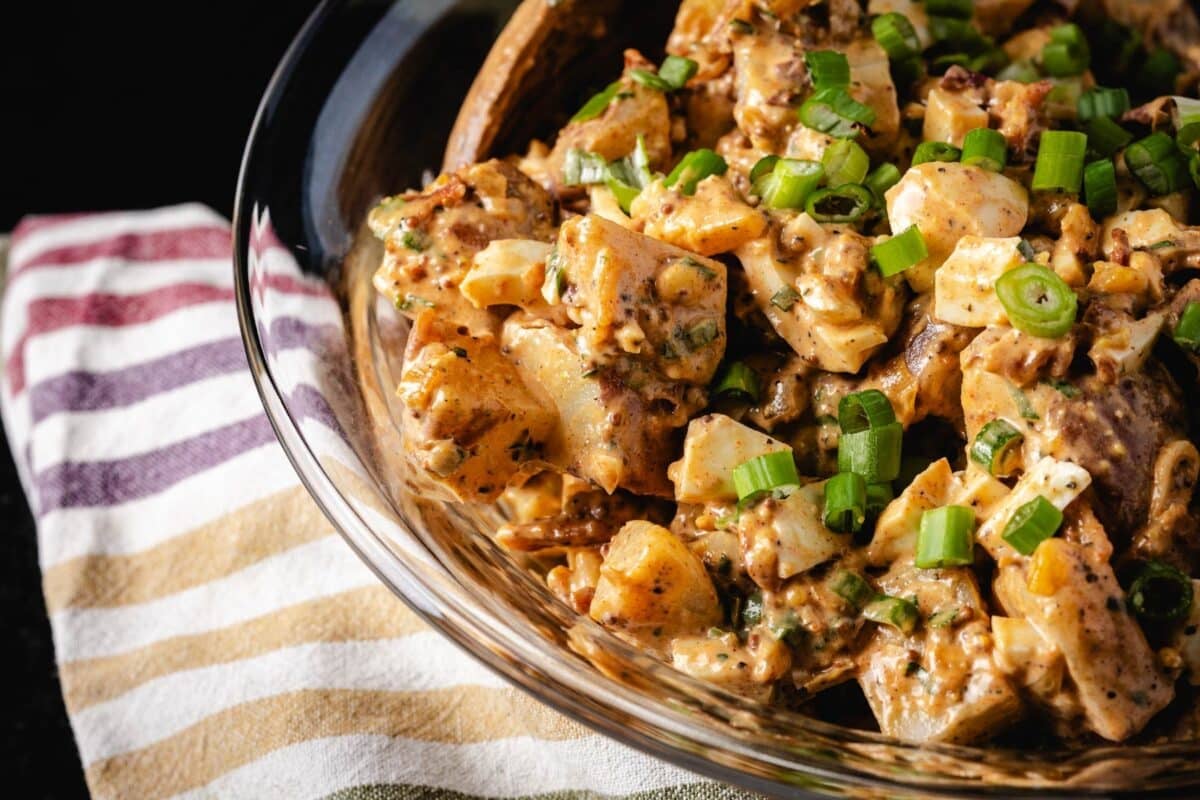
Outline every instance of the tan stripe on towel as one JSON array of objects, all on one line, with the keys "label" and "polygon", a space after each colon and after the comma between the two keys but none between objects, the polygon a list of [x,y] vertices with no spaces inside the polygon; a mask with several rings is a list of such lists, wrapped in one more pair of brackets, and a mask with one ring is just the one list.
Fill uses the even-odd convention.
[{"label": "tan stripe on towel", "polygon": [[486,741],[523,735],[552,740],[578,739],[588,732],[513,688],[456,687],[422,692],[385,692],[342,690],[305,690],[246,703],[219,713],[153,745],[94,764],[86,770],[92,792],[101,796],[149,798],[179,793],[207,783],[274,750],[309,739],[356,734],[373,734],[455,744]]},{"label": "tan stripe on towel", "polygon": [[428,629],[421,620],[383,586],[377,585],[317,599],[222,629],[160,641],[142,648],[115,656],[66,663],[60,666],[60,675],[67,707],[73,713],[100,702],[111,699],[152,679],[169,673],[248,658],[286,647],[315,642],[361,641],[393,638]]},{"label": "tan stripe on towel", "polygon": [[43,574],[43,586],[49,611],[53,613],[67,607],[87,608],[119,606],[150,601],[232,574],[280,552],[333,533],[333,528],[302,487],[294,487],[250,504],[148,550],[130,555],[87,555],[52,567]]}]

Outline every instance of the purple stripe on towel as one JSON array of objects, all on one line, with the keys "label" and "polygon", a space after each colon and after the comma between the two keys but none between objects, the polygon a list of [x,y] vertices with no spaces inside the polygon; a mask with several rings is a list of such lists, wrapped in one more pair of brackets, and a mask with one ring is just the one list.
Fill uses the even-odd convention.
[{"label": "purple stripe on towel", "polygon": [[[257,415],[152,451],[111,461],[67,462],[45,469],[32,479],[39,499],[38,515],[62,508],[109,506],[136,500],[162,491],[191,476],[220,465],[242,454],[275,441],[274,433],[265,415]],[[344,440],[346,436],[333,411],[320,393],[311,386],[298,385],[288,400],[288,407],[299,420],[311,418],[326,426]]]},{"label": "purple stripe on towel", "polygon": [[[65,411],[84,412],[123,407],[202,380],[246,370],[245,352],[240,338],[233,337],[200,345],[132,366],[108,372],[73,371],[44,380],[29,389],[32,421],[36,423],[53,414]],[[313,326],[293,317],[284,317],[272,322],[269,341],[271,354],[302,347],[319,354],[322,329],[333,326]]]}]

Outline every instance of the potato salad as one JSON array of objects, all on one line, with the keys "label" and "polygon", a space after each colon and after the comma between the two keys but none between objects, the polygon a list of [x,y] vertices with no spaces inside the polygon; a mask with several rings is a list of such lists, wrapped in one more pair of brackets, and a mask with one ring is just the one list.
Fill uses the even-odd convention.
[{"label": "potato salad", "polygon": [[469,165],[378,203],[367,220],[385,252],[373,285],[411,323],[399,386],[404,444],[412,464],[461,502],[498,504],[507,519],[496,540],[535,566],[561,602],[680,671],[751,699],[907,741],[1022,746],[1187,740],[1200,734],[1200,502],[1197,498],[1200,343],[1200,138],[1200,22],[1182,0],[683,0],[663,55],[628,50],[611,84],[578,88],[581,104],[548,141],[533,141],[524,154]]}]

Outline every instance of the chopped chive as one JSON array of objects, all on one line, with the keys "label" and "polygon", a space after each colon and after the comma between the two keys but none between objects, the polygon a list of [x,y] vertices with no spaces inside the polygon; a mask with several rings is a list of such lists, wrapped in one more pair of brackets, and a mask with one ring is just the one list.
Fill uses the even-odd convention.
[{"label": "chopped chive", "polygon": [[740,502],[754,496],[783,487],[799,485],[799,478],[791,450],[770,453],[750,459],[738,465],[733,471],[732,480]]},{"label": "chopped chive", "polygon": [[1166,563],[1152,559],[1143,565],[1130,585],[1128,596],[1130,606],[1139,617],[1156,622],[1167,622],[1182,619],[1191,611],[1194,595],[1192,582],[1188,576]]},{"label": "chopped chive", "polygon": [[1077,193],[1081,187],[1084,163],[1087,146],[1087,136],[1083,133],[1071,131],[1047,131],[1042,134],[1036,161],[1032,187],[1035,191],[1052,190],[1060,190]]},{"label": "chopped chive", "polygon": [[855,222],[869,212],[874,204],[874,197],[868,188],[859,184],[847,184],[836,187],[819,190],[809,196],[805,205],[806,212],[816,221],[824,223],[844,223]]},{"label": "chopped chive", "polygon": [[608,165],[604,158],[600,155],[577,148],[571,148],[567,153],[563,163],[562,177],[564,185],[573,186],[603,183],[608,175]]},{"label": "chopped chive", "polygon": [[846,570],[842,570],[836,574],[830,586],[831,590],[856,610],[860,610],[872,601],[876,596],[875,592],[867,581],[858,573]]},{"label": "chopped chive", "polygon": [[922,50],[920,40],[911,22],[903,14],[892,12],[876,17],[871,24],[873,36],[892,61],[897,61],[918,56]]},{"label": "chopped chive", "polygon": [[1088,137],[1088,146],[1091,151],[1105,158],[1110,158],[1133,141],[1135,136],[1109,117],[1097,117],[1085,123],[1085,130]]},{"label": "chopped chive", "polygon": [[1077,114],[1080,121],[1085,122],[1100,117],[1118,118],[1130,108],[1130,98],[1126,88],[1114,88],[1096,87],[1081,95],[1077,104]]},{"label": "chopped chive", "polygon": [[1041,542],[1054,536],[1063,520],[1063,513],[1044,497],[1040,495],[1029,502],[1019,507],[1004,528],[1001,537],[1011,546],[1023,555],[1032,555]]},{"label": "chopped chive", "polygon": [[664,186],[670,188],[679,183],[681,193],[689,196],[694,195],[699,182],[713,175],[724,175],[727,170],[727,164],[723,158],[711,150],[706,148],[690,152],[684,156],[664,181]]},{"label": "chopped chive", "polygon": [[970,449],[970,458],[985,469],[991,474],[1000,477],[1008,476],[1019,466],[1020,456],[1020,449],[1024,439],[1023,434],[1010,423],[1003,419],[997,418],[988,422],[980,429]]},{"label": "chopped chive", "polygon": [[588,100],[585,104],[569,121],[574,122],[584,122],[600,116],[616,97],[621,88],[621,82],[617,80]]},{"label": "chopped chive", "polygon": [[824,175],[824,169],[821,164],[813,161],[794,159],[775,159],[769,172],[759,174],[757,180],[752,179],[752,191],[759,196],[766,207],[774,209],[796,209],[803,208],[808,198],[819,185]]},{"label": "chopped chive", "polygon": [[969,166],[976,166],[992,172],[1001,172],[1007,164],[1007,143],[1003,135],[998,131],[987,128],[977,128],[968,132],[964,138],[961,159],[962,163]]},{"label": "chopped chive", "polygon": [[826,87],[818,90],[801,105],[798,114],[801,121],[806,127],[840,138],[852,138],[858,135],[862,127],[869,127],[874,124],[876,117],[872,109],[854,100],[844,87]]},{"label": "chopped chive", "polygon": [[756,403],[760,395],[760,383],[757,373],[743,361],[737,361],[730,364],[720,376],[712,391],[713,395],[720,396],[734,397]]},{"label": "chopped chive", "polygon": [[1173,340],[1183,348],[1196,352],[1200,352],[1200,302],[1190,301],[1186,306],[1172,334]]},{"label": "chopped chive", "polygon": [[975,514],[969,507],[950,505],[923,512],[918,534],[915,562],[917,567],[927,569],[971,565],[974,560],[973,552],[975,521]]},{"label": "chopped chive", "polygon": [[1099,220],[1116,212],[1118,207],[1116,176],[1115,166],[1111,159],[1106,158],[1089,163],[1084,170],[1084,193],[1089,211],[1095,219]]},{"label": "chopped chive", "polygon": [[932,141],[926,141],[919,144],[916,148],[911,162],[913,166],[929,162],[958,162],[962,156],[962,152],[959,148],[947,143]]},{"label": "chopped chive", "polygon": [[1174,140],[1165,133],[1158,131],[1129,145],[1124,152],[1125,162],[1129,169],[1153,195],[1160,196],[1177,191],[1184,186],[1188,176],[1187,165]]},{"label": "chopped chive", "polygon": [[1051,41],[1043,48],[1041,56],[1043,69],[1052,77],[1067,77],[1079,75],[1086,71],[1090,63],[1090,49],[1080,27],[1072,22],[1055,28],[1051,30]]},{"label": "chopped chive", "polygon": [[883,483],[896,479],[900,470],[900,460],[904,428],[897,422],[879,427],[841,435],[838,446],[838,468],[840,472],[853,472],[862,476],[867,483]]},{"label": "chopped chive", "polygon": [[870,248],[870,255],[882,275],[886,277],[898,274],[921,262],[928,257],[929,253],[923,237],[917,226],[913,225],[897,235]]},{"label": "chopped chive", "polygon": [[919,608],[911,601],[906,599],[886,596],[881,596],[863,609],[863,616],[872,621],[894,627],[904,633],[911,633],[915,628],[919,620]]},{"label": "chopped chive", "polygon": [[818,90],[826,88],[844,88],[850,85],[850,69],[848,59],[843,53],[829,50],[813,50],[805,53],[805,61],[808,68],[813,86]]},{"label": "chopped chive", "polygon": [[860,531],[866,519],[867,492],[866,484],[862,476],[852,473],[840,473],[828,479],[823,490],[825,495],[823,520],[826,527],[835,532],[847,533]]}]

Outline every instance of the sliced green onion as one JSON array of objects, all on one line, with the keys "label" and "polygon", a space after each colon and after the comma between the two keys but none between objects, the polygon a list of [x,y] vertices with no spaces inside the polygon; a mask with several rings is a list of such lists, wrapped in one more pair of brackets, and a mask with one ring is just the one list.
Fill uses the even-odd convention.
[{"label": "sliced green onion", "polygon": [[1130,143],[1134,138],[1133,134],[1128,131],[1112,119],[1107,117],[1098,117],[1087,122],[1084,127],[1088,137],[1088,143],[1089,149],[1101,157],[1110,158]]},{"label": "sliced green onion", "polygon": [[1200,151],[1196,151],[1189,154],[1188,159],[1188,171],[1191,178],[1196,187],[1200,189]]},{"label": "sliced green onion", "polygon": [[1077,299],[1075,293],[1053,270],[1038,264],[1027,264],[1004,273],[995,283],[995,292],[1005,309],[1013,327],[1026,333],[1043,338],[1059,338],[1069,332],[1075,320],[1077,309]]},{"label": "sliced green onion", "polygon": [[877,428],[896,423],[896,418],[891,402],[883,392],[875,389],[868,389],[846,395],[838,403],[838,423],[843,433],[856,433],[872,428]]},{"label": "sliced green onion", "polygon": [[1200,351],[1200,302],[1192,301],[1187,304],[1172,334],[1174,341],[1184,348],[1194,351]]},{"label": "sliced green onion", "polygon": [[770,174],[780,160],[780,157],[776,155],[767,155],[757,161],[749,173],[749,179],[753,185],[763,177]]},{"label": "sliced green onion", "polygon": [[974,5],[973,0],[926,0],[925,4],[926,14],[937,15],[966,20],[971,19],[974,13]]},{"label": "sliced green onion", "polygon": [[758,401],[760,394],[760,383],[757,373],[743,361],[737,361],[730,364],[719,378],[712,391],[713,395],[735,397],[753,402]]},{"label": "sliced green onion", "polygon": [[886,277],[898,274],[921,262],[928,257],[929,253],[923,237],[917,226],[913,225],[901,233],[881,243],[871,247],[870,255],[882,275]]},{"label": "sliced green onion", "polygon": [[876,597],[876,593],[865,579],[857,573],[846,570],[842,570],[835,575],[830,585],[831,590],[856,610],[860,610]]},{"label": "sliced green onion", "polygon": [[1015,512],[1003,530],[1001,536],[1007,543],[1020,553],[1027,556],[1032,555],[1041,542],[1054,536],[1063,520],[1063,513],[1044,497],[1040,495],[1031,501],[1019,507]]},{"label": "sliced green onion", "polygon": [[840,139],[835,141],[826,148],[821,161],[829,185],[862,184],[869,170],[870,158],[860,145],[849,139]]},{"label": "sliced green onion", "polygon": [[1167,622],[1185,618],[1191,610],[1194,597],[1193,584],[1188,576],[1164,562],[1153,560],[1143,565],[1130,585],[1128,596],[1130,606],[1139,617],[1156,622]]},{"label": "sliced green onion", "polygon": [[724,159],[710,149],[706,148],[690,152],[684,156],[664,181],[664,186],[670,188],[678,184],[682,193],[688,196],[694,195],[699,182],[712,175],[724,175],[728,167]]},{"label": "sliced green onion", "polygon": [[929,162],[958,162],[961,158],[962,152],[959,148],[947,143],[932,141],[926,141],[919,144],[915,149],[911,162],[913,166]]},{"label": "sliced green onion", "polygon": [[1088,163],[1084,173],[1084,193],[1089,210],[1094,219],[1098,220],[1117,212],[1118,202],[1115,165],[1111,159],[1106,158]]},{"label": "sliced green onion", "polygon": [[665,93],[671,93],[675,88],[666,80],[655,73],[644,69],[632,69],[629,74],[634,81],[648,88]]},{"label": "sliced green onion", "polygon": [[1173,119],[1176,130],[1195,123],[1200,123],[1200,99],[1178,96],[1173,97],[1174,104]]},{"label": "sliced green onion", "polygon": [[1011,63],[998,72],[996,79],[1003,81],[1013,81],[1028,84],[1038,81],[1041,77],[1040,73],[1030,60],[1020,60]]},{"label": "sliced green onion", "polygon": [[838,472],[853,472],[862,476],[867,483],[883,483],[894,479],[899,475],[903,428],[898,422],[853,433],[842,433],[838,448]]},{"label": "sliced green onion", "polygon": [[969,21],[953,17],[936,15],[928,15],[928,29],[932,38],[944,48],[956,53],[967,53],[976,52],[985,48],[990,44],[990,40],[985,38]]},{"label": "sliced green onion", "polygon": [[1003,135],[998,131],[987,128],[977,128],[968,132],[964,138],[961,159],[962,163],[969,166],[976,166],[992,172],[1000,172],[1005,168],[1007,161],[1007,143]]},{"label": "sliced green onion", "polygon": [[886,192],[900,181],[902,176],[898,167],[894,163],[887,162],[880,165],[867,176],[863,183],[871,191],[875,198],[876,205],[882,208],[886,201],[885,196]]},{"label": "sliced green onion", "polygon": [[1165,133],[1158,131],[1129,145],[1126,149],[1124,156],[1127,167],[1153,195],[1159,196],[1175,192],[1184,186],[1188,177],[1187,165],[1174,140]]},{"label": "sliced green onion", "polygon": [[930,62],[935,72],[943,73],[953,66],[960,66],[968,69],[971,60],[971,56],[963,52],[958,52],[940,55],[936,57]]},{"label": "sliced green onion", "polygon": [[617,198],[620,206],[625,213],[629,215],[632,202],[653,179],[649,164],[649,157],[646,149],[644,136],[639,133],[633,153],[608,165],[605,183]]},{"label": "sliced green onion", "polygon": [[1178,76],[1182,69],[1179,59],[1171,52],[1163,48],[1157,48],[1148,54],[1134,78],[1134,83],[1146,96],[1158,96],[1166,94],[1174,94]]},{"label": "sliced green onion", "polygon": [[921,518],[918,535],[915,563],[918,568],[929,569],[971,565],[974,561],[973,546],[974,542],[975,516],[971,508],[955,505],[949,505],[924,512]]},{"label": "sliced green onion", "polygon": [[917,56],[921,53],[921,45],[919,37],[910,21],[903,14],[892,12],[875,17],[871,25],[873,36],[892,61],[896,61]]},{"label": "sliced green onion", "polygon": [[589,99],[585,104],[569,121],[574,122],[584,122],[602,115],[621,90],[621,81],[616,81]]},{"label": "sliced green onion", "polygon": [[847,58],[843,53],[829,50],[815,50],[805,53],[805,61],[810,74],[812,85],[818,90],[826,88],[844,88],[850,85],[850,66]]},{"label": "sliced green onion", "polygon": [[1179,146],[1186,150],[1196,150],[1200,141],[1200,122],[1191,122],[1177,129],[1176,137],[1176,141]]},{"label": "sliced green onion", "polygon": [[967,68],[975,72],[998,72],[1010,64],[1010,59],[1008,55],[1001,47],[991,46],[970,58]]},{"label": "sliced green onion", "polygon": [[691,78],[697,73],[699,66],[697,62],[689,58],[673,55],[669,55],[664,60],[658,71],[658,77],[664,80],[676,90],[682,89]]},{"label": "sliced green onion", "polygon": [[776,209],[797,209],[804,208],[807,199],[819,185],[824,175],[824,170],[821,164],[813,161],[796,159],[776,159],[770,172],[759,176],[753,183],[753,192],[759,196],[766,207]]},{"label": "sliced green onion", "polygon": [[862,612],[864,617],[877,623],[890,625],[907,634],[914,630],[919,620],[919,609],[912,601],[901,598],[881,596],[867,605]]},{"label": "sliced green onion", "polygon": [[1020,449],[1024,439],[1023,434],[1009,422],[998,418],[988,422],[980,429],[970,449],[970,458],[994,476],[1003,477],[1010,475],[1020,464]]},{"label": "sliced green onion", "polygon": [[733,471],[732,480],[740,502],[755,495],[781,487],[799,484],[799,478],[792,452],[788,450],[769,453],[746,461],[738,465]]},{"label": "sliced green onion", "polygon": [[577,148],[571,148],[564,157],[562,178],[564,184],[569,186],[595,184],[604,182],[608,173],[608,164],[602,156]]},{"label": "sliced green onion", "polygon": [[835,532],[847,533],[860,531],[866,518],[867,491],[865,482],[861,476],[853,473],[839,473],[828,480],[825,485],[824,515],[823,520],[826,527]]},{"label": "sliced green onion", "polygon": [[692,59],[671,55],[666,58],[657,73],[642,69],[631,70],[630,75],[635,81],[649,88],[665,93],[669,93],[681,89],[698,71],[698,63]]},{"label": "sliced green onion", "polygon": [[1043,48],[1041,56],[1043,69],[1052,77],[1068,77],[1083,74],[1090,64],[1090,49],[1079,26],[1074,23],[1070,23],[1051,29],[1051,41]]},{"label": "sliced green onion", "polygon": [[1078,118],[1082,123],[1099,117],[1118,118],[1130,108],[1130,98],[1126,88],[1114,88],[1096,87],[1082,94],[1077,102],[1077,112]]},{"label": "sliced green onion", "polygon": [[806,211],[815,221],[826,223],[842,223],[855,222],[872,209],[874,199],[869,189],[859,184],[847,184],[830,189],[825,189],[815,192],[809,196],[805,205]]},{"label": "sliced green onion", "polygon": [[801,105],[798,114],[801,121],[806,127],[840,138],[852,138],[858,135],[862,126],[869,127],[875,123],[875,114],[872,109],[854,100],[844,87],[830,87],[818,90]]},{"label": "sliced green onion", "polygon": [[877,518],[896,497],[891,482],[867,484],[867,519]]},{"label": "sliced green onion", "polygon": [[1022,419],[1031,420],[1039,420],[1040,416],[1029,400],[1025,392],[1017,385],[1009,382],[1008,387],[1011,397]]},{"label": "sliced green onion", "polygon": [[1087,136],[1083,133],[1071,131],[1046,131],[1041,136],[1032,185],[1034,191],[1059,190],[1077,193],[1081,188],[1084,161],[1087,148]]}]

